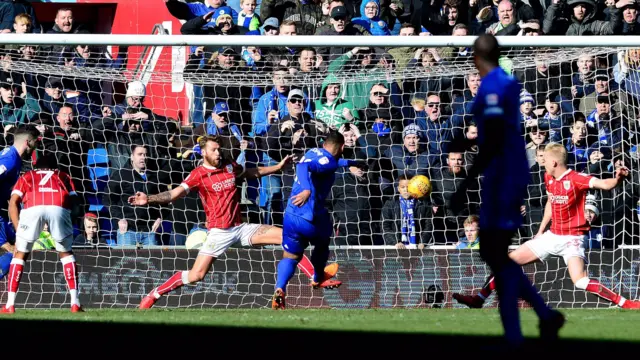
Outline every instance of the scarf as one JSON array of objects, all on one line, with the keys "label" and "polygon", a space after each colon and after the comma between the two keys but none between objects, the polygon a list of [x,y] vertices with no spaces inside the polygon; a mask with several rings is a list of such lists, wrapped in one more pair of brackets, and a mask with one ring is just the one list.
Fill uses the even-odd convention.
[{"label": "scarf", "polygon": [[401,225],[402,243],[405,244],[416,244],[416,235],[414,217],[413,210],[414,212],[415,199],[406,199],[400,197],[400,202],[402,221],[401,219],[402,227]]}]

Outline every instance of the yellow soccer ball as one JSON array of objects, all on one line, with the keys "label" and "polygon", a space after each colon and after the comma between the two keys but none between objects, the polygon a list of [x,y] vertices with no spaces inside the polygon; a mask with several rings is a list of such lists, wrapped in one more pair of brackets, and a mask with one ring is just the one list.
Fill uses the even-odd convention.
[{"label": "yellow soccer ball", "polygon": [[430,193],[432,188],[430,180],[426,176],[422,175],[417,175],[410,179],[408,186],[408,191],[412,197],[417,198],[422,198]]}]

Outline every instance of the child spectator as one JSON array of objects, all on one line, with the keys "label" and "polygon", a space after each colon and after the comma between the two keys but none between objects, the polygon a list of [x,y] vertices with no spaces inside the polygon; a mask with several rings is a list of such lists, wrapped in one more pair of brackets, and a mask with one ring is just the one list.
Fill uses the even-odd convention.
[{"label": "child spectator", "polygon": [[259,16],[255,15],[256,4],[256,0],[242,0],[241,3],[242,11],[238,14],[238,18],[237,25],[246,28],[251,31],[260,29],[261,24]]},{"label": "child spectator", "polygon": [[92,246],[103,245],[100,240],[98,236],[99,230],[99,226],[98,217],[93,213],[85,213],[83,220],[82,233],[77,236],[76,237],[73,242],[73,246]]},{"label": "child spectator", "polygon": [[352,22],[354,25],[358,25],[367,30],[373,35],[390,35],[390,31],[386,22],[380,18],[380,0],[370,0],[361,2],[360,11],[362,15],[361,17],[353,19]]},{"label": "child spectator", "polygon": [[27,14],[23,13],[19,14],[15,17],[13,27],[16,34],[21,34],[30,33],[32,32],[33,22],[31,16]]},{"label": "child spectator", "polygon": [[585,207],[585,217],[590,226],[589,232],[584,237],[584,247],[587,249],[600,249],[612,246],[605,246],[604,241],[611,242],[613,240],[610,226],[603,225],[599,216],[600,212],[598,205],[597,200],[595,195],[590,194],[586,196]]},{"label": "child spectator", "polygon": [[461,238],[456,245],[456,249],[479,249],[480,245],[480,241],[478,236],[479,230],[479,217],[476,215],[471,215],[463,223],[464,227],[465,237]]},{"label": "child spectator", "polygon": [[533,109],[535,105],[535,101],[533,97],[530,93],[523,89],[520,95],[520,104],[521,120],[524,124],[525,128],[530,126],[537,125],[537,116],[533,113]]}]

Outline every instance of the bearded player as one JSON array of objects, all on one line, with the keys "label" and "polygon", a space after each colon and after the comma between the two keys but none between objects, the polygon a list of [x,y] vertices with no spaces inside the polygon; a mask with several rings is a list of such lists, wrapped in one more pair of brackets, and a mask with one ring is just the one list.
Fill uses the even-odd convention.
[{"label": "bearded player", "polygon": [[20,177],[13,190],[9,205],[9,215],[16,232],[15,254],[10,267],[8,277],[8,299],[6,305],[2,309],[3,313],[15,313],[14,303],[26,260],[34,244],[38,239],[45,223],[47,223],[52,237],[55,242],[55,248],[59,254],[70,295],[71,305],[71,312],[83,312],[78,299],[76,261],[71,249],[73,240],[73,228],[71,217],[72,201],[71,197],[75,195],[75,190],[71,179],[67,174],[56,169],[55,158],[51,155],[39,157],[33,169]]},{"label": "bearded player", "polygon": [[[141,300],[140,309],[150,309],[160,297],[180,287],[201,281],[210,270],[214,261],[232,245],[239,242],[244,246],[282,245],[282,229],[269,225],[241,223],[240,202],[240,193],[237,188],[237,182],[245,178],[257,178],[278,172],[293,159],[289,155],[278,164],[273,166],[244,169],[239,165],[222,157],[219,139],[214,136],[207,136],[200,139],[199,144],[204,163],[190,173],[181,185],[169,191],[149,196],[140,192],[129,198],[129,204],[136,206],[144,206],[154,204],[167,204],[187,195],[189,191],[198,191],[205,208],[208,232],[207,237],[190,271],[179,271]],[[337,274],[337,264],[332,264],[325,268],[325,277],[329,279]],[[327,280],[320,287],[332,288],[341,285],[339,281]],[[304,271],[307,276],[314,276],[308,268]],[[307,258],[306,263],[310,264]]]},{"label": "bearded player", "polygon": [[[28,159],[36,148],[37,140],[40,134],[38,130],[32,125],[18,127],[15,133],[13,145],[5,148],[0,154],[0,208],[5,210],[11,195],[11,191],[18,180],[21,172],[23,159]],[[11,262],[13,258],[15,235],[15,231],[5,211],[1,209],[0,214],[0,280],[8,274]]]},{"label": "bearded player", "polygon": [[[585,250],[583,240],[584,236],[588,233],[590,226],[585,217],[584,209],[588,189],[610,190],[616,187],[628,174],[628,170],[623,167],[617,169],[614,178],[606,179],[600,179],[568,169],[566,164],[567,158],[566,149],[560,144],[552,143],[546,146],[544,155],[545,163],[545,184],[548,196],[543,218],[537,235],[531,240],[525,243],[508,256],[519,265],[523,265],[538,261],[543,261],[551,256],[562,256],[567,266],[570,277],[576,287],[603,298],[624,309],[640,309],[640,302],[626,299],[622,296],[615,293],[603,285],[597,280],[589,278],[585,266]],[[466,296],[458,294],[452,295],[456,300],[472,308],[480,308],[495,286],[492,275],[479,294],[472,296]],[[550,222],[550,230],[544,232]]]}]

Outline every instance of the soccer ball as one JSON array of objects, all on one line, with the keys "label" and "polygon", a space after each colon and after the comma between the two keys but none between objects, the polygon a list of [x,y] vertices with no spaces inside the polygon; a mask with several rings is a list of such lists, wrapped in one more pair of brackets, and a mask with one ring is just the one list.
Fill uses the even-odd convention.
[{"label": "soccer ball", "polygon": [[422,198],[430,193],[432,189],[430,179],[423,175],[417,175],[410,179],[408,186],[408,191],[412,197],[417,198]]},{"label": "soccer ball", "polygon": [[202,230],[198,230],[193,232],[187,237],[187,239],[185,245],[186,249],[200,249],[204,243],[206,239],[207,235],[206,231]]}]

